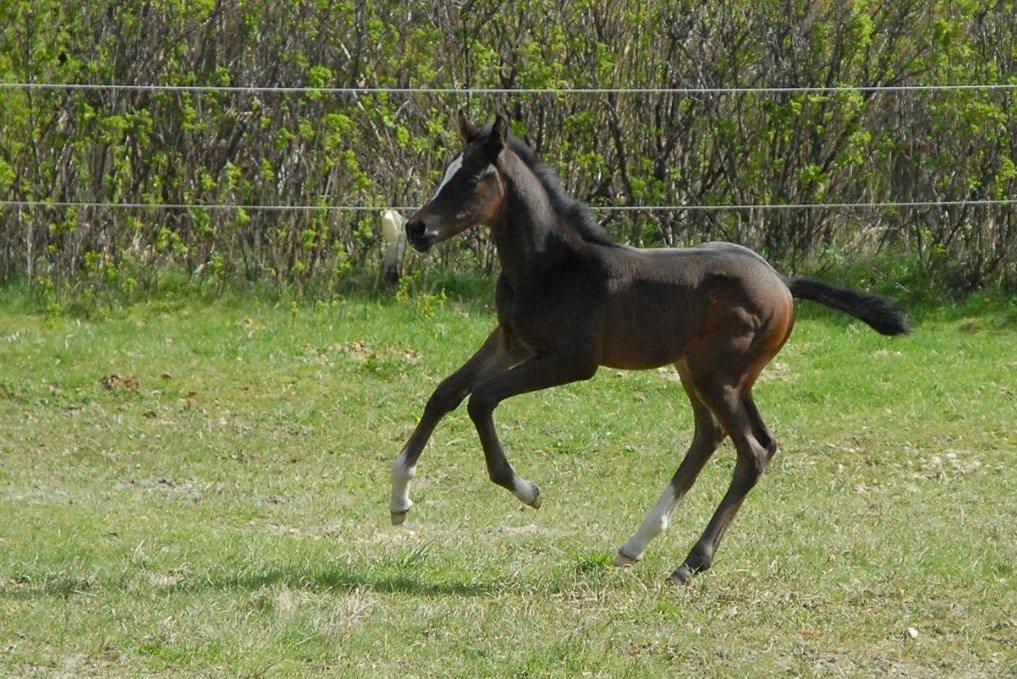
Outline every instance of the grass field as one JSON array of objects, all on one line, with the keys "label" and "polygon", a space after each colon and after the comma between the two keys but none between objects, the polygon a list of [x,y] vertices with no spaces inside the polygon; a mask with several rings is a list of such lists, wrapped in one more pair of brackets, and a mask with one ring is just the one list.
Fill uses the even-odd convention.
[{"label": "grass field", "polygon": [[477,438],[462,408],[443,422],[422,459],[413,493],[416,504],[406,526],[389,526],[389,468],[435,383],[467,357],[492,326],[492,311],[481,303],[355,298],[328,304],[275,304],[244,296],[209,302],[165,297],[93,320],[31,313],[22,294],[0,294],[0,673],[136,674],[154,672],[262,675],[325,674],[380,676],[594,675],[599,676],[846,674],[1012,676],[1017,669],[1014,566],[1017,559],[1017,304],[1000,297],[917,313],[914,334],[894,340],[800,302],[796,332],[757,388],[757,399],[782,448],[730,531],[713,569],[682,590],[665,582],[705,525],[727,484],[734,455],[726,442],[639,566],[622,572],[609,564],[673,471],[691,433],[691,415],[679,383],[665,372],[627,373],[603,369],[593,381],[511,400],[495,413],[510,458],[520,473],[541,485],[543,507],[536,513],[487,480]]}]

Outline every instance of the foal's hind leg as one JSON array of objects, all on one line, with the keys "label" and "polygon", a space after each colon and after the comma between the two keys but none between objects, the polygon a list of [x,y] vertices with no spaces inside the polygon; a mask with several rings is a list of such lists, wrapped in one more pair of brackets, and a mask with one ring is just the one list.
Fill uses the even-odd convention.
[{"label": "foal's hind leg", "polygon": [[776,443],[759,414],[752,399],[750,386],[707,384],[700,390],[706,402],[717,416],[732,439],[737,451],[737,459],[732,480],[726,493],[704,532],[681,565],[671,576],[676,582],[687,583],[695,573],[703,571],[709,568],[725,531],[733,520],[748,492],[757,482],[776,450]]},{"label": "foal's hind leg", "polygon": [[408,487],[420,455],[439,421],[449,412],[455,409],[470,392],[481,382],[507,369],[526,355],[500,326],[494,330],[481,348],[459,369],[441,382],[428,400],[421,418],[410,438],[394,462],[392,469],[392,488],[390,510],[393,524],[401,524],[412,504],[408,495]]},{"label": "foal's hind leg", "polygon": [[726,435],[715,417],[695,392],[687,366],[683,362],[676,365],[693,408],[695,427],[693,438],[683,460],[656,503],[646,515],[641,525],[624,546],[620,548],[614,559],[615,565],[622,567],[630,566],[640,559],[650,541],[666,529],[671,513],[685,493],[690,489],[703,467]]}]

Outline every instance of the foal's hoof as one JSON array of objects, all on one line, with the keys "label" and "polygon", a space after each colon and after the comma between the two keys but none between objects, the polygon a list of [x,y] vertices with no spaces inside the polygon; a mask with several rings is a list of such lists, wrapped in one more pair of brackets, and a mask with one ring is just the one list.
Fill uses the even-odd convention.
[{"label": "foal's hoof", "polygon": [[409,509],[398,512],[391,512],[391,521],[392,525],[399,525],[403,524],[406,519]]},{"label": "foal's hoof", "polygon": [[684,563],[669,576],[669,581],[675,584],[684,586],[689,584],[696,572],[686,565]]},{"label": "foal's hoof", "polygon": [[613,564],[620,568],[627,568],[636,564],[638,560],[628,556],[619,550],[616,553],[613,559]]},{"label": "foal's hoof", "polygon": [[536,484],[532,482],[518,479],[515,484],[514,494],[520,502],[535,509],[539,509],[541,505],[540,493]]}]

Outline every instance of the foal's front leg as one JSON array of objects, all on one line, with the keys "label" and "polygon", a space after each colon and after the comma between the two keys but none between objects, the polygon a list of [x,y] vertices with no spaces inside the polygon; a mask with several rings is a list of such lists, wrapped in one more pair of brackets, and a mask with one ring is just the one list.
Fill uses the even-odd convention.
[{"label": "foal's front leg", "polygon": [[538,355],[526,360],[515,367],[491,378],[475,387],[467,406],[468,412],[475,425],[484,451],[486,464],[490,479],[511,492],[522,502],[536,509],[540,506],[539,490],[535,484],[517,475],[505,455],[493,422],[493,410],[502,400],[520,394],[591,378],[596,373],[597,363],[572,356]]},{"label": "foal's front leg", "polygon": [[427,402],[422,416],[411,436],[394,462],[392,469],[392,489],[390,507],[392,523],[397,525],[403,522],[412,504],[408,495],[409,482],[414,476],[417,462],[437,424],[445,415],[455,409],[477,384],[518,362],[524,355],[500,326],[494,330],[483,345],[465,364],[439,384]]}]

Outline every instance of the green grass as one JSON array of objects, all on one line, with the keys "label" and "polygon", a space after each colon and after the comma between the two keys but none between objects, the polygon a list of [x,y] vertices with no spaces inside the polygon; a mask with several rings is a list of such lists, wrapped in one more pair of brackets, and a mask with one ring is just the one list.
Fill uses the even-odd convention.
[{"label": "green grass", "polygon": [[[510,400],[495,415],[510,457],[519,472],[541,484],[543,507],[536,513],[487,481],[479,445],[463,409],[445,419],[425,453],[413,488],[414,510],[403,528],[388,525],[388,469],[436,382],[466,358],[492,327],[492,311],[478,303],[353,298],[329,304],[278,304],[242,295],[216,301],[167,296],[93,319],[37,315],[19,291],[0,294],[0,673],[138,674],[152,672],[279,675],[329,673],[374,676],[598,675],[603,676],[831,674],[1006,675],[1015,673],[1015,592],[1017,325],[1013,298],[973,297],[963,306],[921,309],[912,336],[888,340],[853,322],[800,303],[796,332],[757,388],[757,400],[782,449],[732,527],[713,569],[682,590],[664,581],[700,533],[727,485],[734,453],[726,442],[641,564],[626,572],[609,565],[614,549],[628,538],[675,468],[690,435],[691,416],[679,384],[660,372],[628,373],[602,369],[593,381]],[[111,373],[139,382],[136,389],[100,381]]]}]

